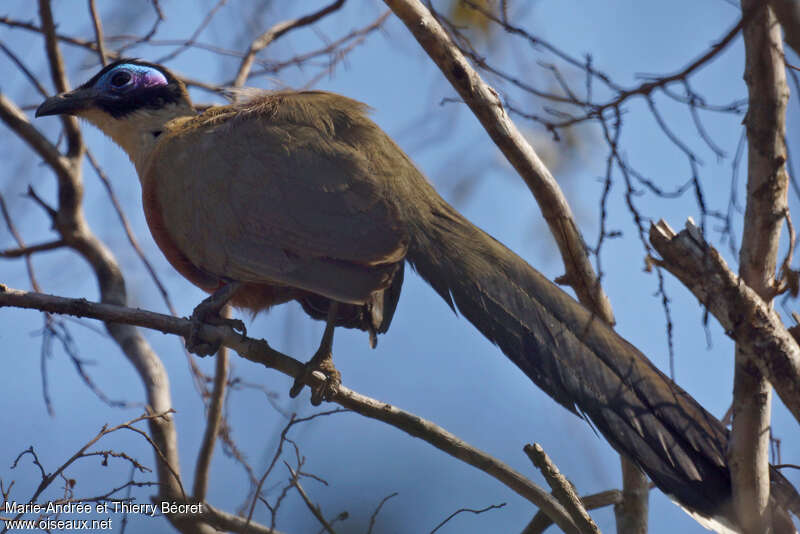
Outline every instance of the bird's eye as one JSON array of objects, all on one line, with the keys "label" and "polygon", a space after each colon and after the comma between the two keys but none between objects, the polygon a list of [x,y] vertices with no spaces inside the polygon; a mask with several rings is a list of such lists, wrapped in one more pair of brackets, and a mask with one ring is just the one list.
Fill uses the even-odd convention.
[{"label": "bird's eye", "polygon": [[131,82],[132,78],[131,74],[126,71],[121,71],[114,74],[111,79],[110,82],[113,87],[118,88],[123,87]]}]

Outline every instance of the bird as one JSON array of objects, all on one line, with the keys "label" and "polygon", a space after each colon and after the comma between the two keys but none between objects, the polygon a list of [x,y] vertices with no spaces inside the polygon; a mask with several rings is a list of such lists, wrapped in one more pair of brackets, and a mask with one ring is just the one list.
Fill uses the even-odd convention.
[{"label": "bird", "polygon": [[[206,320],[226,302],[255,313],[292,300],[299,302],[308,315],[327,322],[320,348],[308,364],[323,369],[333,388],[340,378],[329,360],[335,326],[368,331],[371,344],[390,326],[400,295],[406,262],[454,309],[468,320],[542,390],[569,411],[587,420],[617,451],[634,462],[666,494],[696,518],[720,531],[737,531],[727,451],[729,435],[725,426],[609,326],[493,237],[475,226],[441,197],[402,149],[369,117],[366,105],[333,92],[280,90],[251,93],[248,100],[196,110],[185,86],[167,67],[137,59],[121,59],[108,64],[77,89],[47,98],[36,110],[36,116],[68,114],[80,117],[100,129],[128,154],[141,181],[143,210],[154,240],[170,264],[190,282],[211,294],[208,308],[195,316]],[[800,518],[800,497],[785,477],[771,469],[771,505],[785,532],[795,532],[789,512]]]}]

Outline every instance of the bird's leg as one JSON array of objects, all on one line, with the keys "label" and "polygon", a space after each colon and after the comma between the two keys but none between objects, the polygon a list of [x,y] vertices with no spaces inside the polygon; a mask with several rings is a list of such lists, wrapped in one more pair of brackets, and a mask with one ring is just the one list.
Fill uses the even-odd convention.
[{"label": "bird's leg", "polygon": [[200,339],[200,331],[203,324],[209,324],[215,326],[227,326],[246,335],[246,328],[242,320],[221,317],[219,313],[243,284],[237,281],[226,282],[226,283],[195,307],[190,318],[192,325],[189,337],[186,340],[186,347],[188,351],[201,356],[211,355],[218,351],[220,343],[208,343]]},{"label": "bird's leg", "polygon": [[332,348],[334,331],[338,308],[338,302],[332,300],[328,312],[325,330],[318,349],[312,358],[305,364],[303,373],[297,377],[290,391],[290,396],[294,398],[300,393],[309,375],[315,371],[321,371],[326,377],[325,383],[318,387],[312,387],[311,401],[312,405],[319,405],[323,399],[329,399],[336,391],[341,383],[341,374],[334,366],[332,358]]}]

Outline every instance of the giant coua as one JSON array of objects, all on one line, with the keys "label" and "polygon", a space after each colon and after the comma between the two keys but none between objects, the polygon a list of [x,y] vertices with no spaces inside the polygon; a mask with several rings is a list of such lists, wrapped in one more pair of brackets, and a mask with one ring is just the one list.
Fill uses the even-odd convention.
[{"label": "giant coua", "polygon": [[[564,407],[591,420],[613,447],[639,465],[661,490],[697,514],[733,523],[730,474],[726,454],[728,435],[721,423],[661,372],[634,347],[506,247],[468,221],[439,196],[403,151],[366,114],[366,106],[340,95],[317,91],[264,93],[244,103],[195,111],[183,84],[164,67],[136,60],[120,60],[109,65],[76,90],[49,98],[37,109],[36,115],[72,114],[82,117],[102,130],[127,152],[141,180],[144,211],[154,239],[172,265],[191,282],[209,292],[232,286],[232,304],[255,312],[295,299],[315,318],[328,318],[330,325],[360,328],[373,336],[388,329],[399,295],[406,260],[450,306],[456,308],[542,389]],[[776,471],[773,475],[773,498],[783,509],[797,493]]]}]

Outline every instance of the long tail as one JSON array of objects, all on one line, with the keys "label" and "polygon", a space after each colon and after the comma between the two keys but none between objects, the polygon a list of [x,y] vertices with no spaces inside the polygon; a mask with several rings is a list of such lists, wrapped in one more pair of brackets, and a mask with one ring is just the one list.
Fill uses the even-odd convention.
[{"label": "long tail", "polygon": [[[732,519],[730,472],[725,454],[729,434],[719,421],[666,376],[639,351],[510,250],[472,224],[436,195],[428,198],[426,211],[418,216],[421,225],[414,229],[407,259],[417,271],[451,306],[456,308],[545,392],[572,412],[589,419],[617,451],[636,462],[662,491],[690,510],[710,518]],[[792,486],[776,472],[773,476],[774,497],[800,498]]]}]

